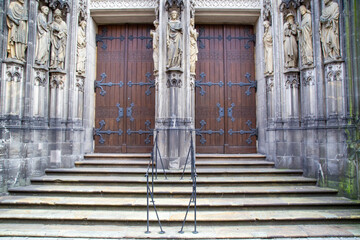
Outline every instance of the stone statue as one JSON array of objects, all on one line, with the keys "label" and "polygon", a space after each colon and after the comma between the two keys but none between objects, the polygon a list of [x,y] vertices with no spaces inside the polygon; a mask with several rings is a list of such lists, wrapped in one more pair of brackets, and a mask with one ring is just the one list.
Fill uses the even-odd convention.
[{"label": "stone statue", "polygon": [[301,26],[299,27],[300,37],[300,49],[302,61],[302,65],[305,66],[305,65],[310,66],[313,64],[313,49],[312,28],[312,19],[311,12],[303,5],[300,6],[300,10],[302,17]]},{"label": "stone statue", "polygon": [[55,69],[60,69],[64,70],[65,66],[66,49],[67,37],[67,26],[65,22],[63,20],[61,16],[62,14],[60,10],[56,9],[54,13],[54,21],[50,24],[51,32],[51,49],[50,68]]},{"label": "stone statue", "polygon": [[170,19],[168,23],[167,32],[167,69],[172,70],[179,70],[182,66],[181,67],[183,49],[182,36],[183,32],[182,31],[182,27],[181,23],[178,19],[178,12],[173,10],[170,14]]},{"label": "stone statue", "polygon": [[325,6],[326,7],[322,10],[322,14],[320,18],[321,26],[321,36],[322,48],[325,61],[333,59],[337,59],[341,58],[340,54],[339,31],[339,7],[337,3],[331,0],[324,0]]},{"label": "stone statue", "polygon": [[284,25],[284,52],[285,68],[296,68],[298,65],[298,54],[297,33],[297,26],[294,22],[294,15],[290,12],[286,17],[286,21]]},{"label": "stone statue", "polygon": [[26,61],[25,57],[26,47],[27,49],[28,35],[27,10],[24,4],[24,0],[18,0],[10,3],[7,13],[7,17],[8,35],[7,47],[8,57],[19,60],[24,62]]},{"label": "stone statue", "polygon": [[39,65],[47,65],[47,64],[49,60],[49,37],[50,37],[48,25],[47,18],[49,12],[49,8],[47,6],[43,6],[41,7],[41,11],[39,14],[37,18],[37,37],[35,53],[36,55],[35,59],[35,63]]},{"label": "stone statue", "polygon": [[191,18],[190,21],[190,73],[195,74],[196,67],[196,63],[198,59],[198,50],[197,39],[199,35],[199,34],[194,27],[194,18]]},{"label": "stone statue", "polygon": [[159,31],[158,26],[159,28],[159,24],[158,20],[155,20],[154,22],[155,30],[151,30],[150,35],[152,36],[153,40],[153,52],[154,70],[154,74],[158,74],[159,66]]},{"label": "stone statue", "polygon": [[86,64],[86,22],[84,20],[80,22],[78,30],[77,41],[77,57],[76,68],[77,74],[80,76],[85,76]]},{"label": "stone statue", "polygon": [[270,25],[270,22],[266,20],[263,24],[264,24],[264,29],[265,27],[263,39],[265,64],[265,75],[272,75],[273,73],[273,44],[272,29]]}]

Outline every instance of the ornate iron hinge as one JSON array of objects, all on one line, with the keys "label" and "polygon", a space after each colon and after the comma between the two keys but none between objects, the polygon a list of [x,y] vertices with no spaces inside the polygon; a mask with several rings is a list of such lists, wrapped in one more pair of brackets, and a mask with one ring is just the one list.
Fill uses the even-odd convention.
[{"label": "ornate iron hinge", "polygon": [[[131,35],[127,38],[131,41],[133,41],[135,39],[145,40],[149,40],[146,45],[147,50],[148,49],[151,49],[152,47],[152,41],[153,41],[152,37],[146,36],[135,36]],[[150,30],[149,31],[150,33]]]},{"label": "ornate iron hinge", "polygon": [[99,42],[103,43],[101,48],[105,50],[107,49],[107,44],[103,41],[107,40],[109,40],[111,41],[115,39],[120,39],[118,40],[123,41],[126,39],[122,34],[120,37],[106,36],[104,35],[106,35],[108,30],[106,29],[108,28],[104,28],[102,29],[102,33],[101,35],[99,34],[96,35],[96,45],[97,47]]},{"label": "ornate iron hinge", "polygon": [[101,80],[99,81],[95,81],[94,86],[95,92],[97,87],[101,89],[100,94],[100,95],[105,96],[106,94],[106,92],[103,87],[104,86],[110,87],[115,86],[119,86],[120,88],[123,87],[124,83],[121,81],[118,83],[111,83],[113,82],[103,83],[103,82],[107,76],[105,73],[103,73],[99,76],[101,76]]},{"label": "ornate iron hinge", "polygon": [[249,119],[246,123],[248,126],[250,130],[247,131],[243,130],[238,131],[234,131],[231,129],[228,131],[229,135],[238,134],[242,134],[240,135],[246,134],[250,134],[247,140],[245,141],[250,145],[252,142],[251,137],[255,136],[257,140],[258,132],[258,128],[251,128],[252,123]]},{"label": "ornate iron hinge", "polygon": [[127,83],[129,87],[131,87],[135,85],[142,86],[149,86],[145,92],[145,93],[147,96],[151,95],[151,91],[150,89],[155,87],[155,80],[151,80],[150,77],[151,77],[151,73],[149,72],[147,72],[145,76],[146,76],[146,78],[147,82],[134,83],[131,81],[130,81]]},{"label": "ornate iron hinge", "polygon": [[216,36],[203,36],[204,32],[205,32],[205,28],[200,28],[199,31],[199,35],[197,40],[199,44],[199,48],[202,49],[206,48],[205,47],[205,45],[203,41],[203,40],[207,40],[216,39],[219,41],[223,40],[223,36],[220,35]]},{"label": "ornate iron hinge", "polygon": [[201,89],[200,92],[201,96],[204,96],[206,92],[205,91],[203,88],[203,86],[209,86],[209,87],[213,86],[217,86],[221,87],[224,86],[224,83],[221,81],[217,83],[208,82],[206,83],[201,82],[205,79],[206,75],[203,71],[200,75],[201,79],[200,80],[196,80],[195,83],[195,87],[199,87]]},{"label": "ornate iron hinge", "polygon": [[242,83],[244,82],[237,83],[233,83],[230,81],[228,82],[228,86],[230,87],[234,86],[238,86],[242,87],[245,86],[249,86],[249,87],[246,92],[245,92],[247,96],[250,96],[251,94],[251,88],[254,88],[256,92],[257,88],[257,81],[255,80],[253,81],[249,78],[251,78],[251,74],[247,73],[246,73],[245,77],[246,77],[249,82],[250,83]]},{"label": "ornate iron hinge", "polygon": [[111,135],[112,134],[118,134],[120,137],[123,133],[123,132],[120,128],[118,131],[108,130],[102,130],[103,128],[106,124],[107,123],[103,120],[102,120],[98,123],[100,124],[100,128],[94,130],[94,136],[99,136],[100,138],[99,143],[104,145],[105,141],[102,135],[103,134]]},{"label": "ornate iron hinge", "polygon": [[229,35],[225,38],[229,41],[236,39],[241,41],[244,40],[248,40],[245,45],[245,48],[248,49],[250,48],[250,44],[248,43],[253,42],[255,46],[256,40],[256,36],[255,34],[251,35],[248,31],[247,34],[249,36],[240,36],[234,37],[230,35]]},{"label": "ornate iron hinge", "polygon": [[130,129],[127,130],[127,134],[129,135],[133,134],[137,134],[141,135],[144,134],[148,134],[147,138],[145,140],[145,144],[147,144],[151,143],[150,137],[153,136],[153,131],[155,130],[150,128],[151,123],[148,119],[145,123],[145,125],[148,130],[141,130],[141,129],[137,131],[134,131]]},{"label": "ornate iron hinge", "polygon": [[204,138],[203,134],[210,134],[208,135],[217,134],[222,135],[224,134],[224,130],[223,129],[217,130],[203,130],[204,127],[207,123],[203,120],[202,119],[200,123],[201,127],[198,129],[196,129],[196,135],[201,137],[200,142],[201,144],[205,144],[206,143],[206,139]]}]

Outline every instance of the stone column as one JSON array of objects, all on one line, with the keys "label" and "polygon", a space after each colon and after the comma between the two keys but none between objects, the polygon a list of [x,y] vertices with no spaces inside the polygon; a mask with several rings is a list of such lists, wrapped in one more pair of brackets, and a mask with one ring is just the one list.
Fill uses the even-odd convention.
[{"label": "stone column", "polygon": [[[158,146],[164,162],[165,168],[172,169],[180,169],[185,163],[190,143],[191,129],[194,129],[194,92],[191,85],[190,66],[190,42],[189,35],[191,7],[190,6],[190,0],[180,1],[174,2],[172,6],[169,6],[168,1],[160,0],[159,7],[159,69],[156,96],[156,129],[159,130],[158,139]],[[173,60],[169,65],[168,52],[168,24],[174,16],[170,16],[173,11],[177,11],[178,15],[177,19],[180,23],[182,30],[182,34],[180,38],[182,49],[182,53],[179,61]],[[158,167],[162,166],[158,163]]]}]

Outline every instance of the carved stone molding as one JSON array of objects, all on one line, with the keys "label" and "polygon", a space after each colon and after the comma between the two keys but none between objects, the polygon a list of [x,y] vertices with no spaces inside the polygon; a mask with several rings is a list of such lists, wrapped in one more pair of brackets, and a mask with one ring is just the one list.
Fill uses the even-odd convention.
[{"label": "carved stone molding", "polygon": [[300,0],[282,0],[282,3],[280,5],[280,11],[284,11],[284,9],[290,9],[292,6],[295,10],[296,9],[300,6]]},{"label": "carved stone molding", "polygon": [[190,76],[190,87],[192,91],[196,89],[195,88],[196,75],[192,74]]},{"label": "carved stone molding", "polygon": [[286,74],[286,78],[285,85],[286,89],[293,88],[299,88],[300,83],[299,80],[299,74],[297,73],[289,73],[291,74]]},{"label": "carved stone molding", "polygon": [[196,8],[226,8],[230,9],[235,8],[245,8],[249,9],[250,8],[255,8],[260,9],[261,5],[259,0],[194,0],[195,5],[196,3]]},{"label": "carved stone molding", "polygon": [[158,7],[158,0],[108,0],[91,0],[90,4],[90,8],[93,9],[105,9],[124,8],[154,8]]},{"label": "carved stone molding", "polygon": [[315,69],[308,69],[302,72],[302,84],[304,87],[313,86],[315,85]]},{"label": "carved stone molding", "polygon": [[272,7],[271,0],[264,0],[263,5],[263,19],[265,20],[269,20],[267,21],[271,22],[272,16]]},{"label": "carved stone molding", "polygon": [[34,80],[34,84],[35,86],[46,87],[47,83],[47,71],[43,69],[34,69],[35,75]]},{"label": "carved stone molding", "polygon": [[176,71],[172,70],[167,72],[167,86],[168,88],[175,87],[181,88],[182,86],[182,72],[180,71]]},{"label": "carved stone molding", "polygon": [[274,88],[274,78],[273,76],[270,76],[266,77],[266,86],[267,92],[272,92]]},{"label": "carved stone molding", "polygon": [[343,65],[340,61],[339,63],[333,63],[325,65],[325,73],[326,81],[330,82],[337,81],[343,81]]},{"label": "carved stone molding", "polygon": [[79,0],[78,6],[79,18],[79,23],[83,20],[87,21],[87,0]]},{"label": "carved stone molding", "polygon": [[51,72],[50,83],[50,88],[63,89],[65,84],[66,75],[65,73],[57,72],[53,72],[52,74]]},{"label": "carved stone molding", "polygon": [[21,82],[23,78],[24,72],[24,66],[21,64],[20,64],[13,62],[8,62],[7,64],[6,62],[5,80],[9,82]]},{"label": "carved stone molding", "polygon": [[70,6],[68,2],[68,0],[46,0],[45,2],[49,3],[49,7],[55,10],[56,9],[62,9],[60,10],[66,9],[67,12],[70,12]]},{"label": "carved stone molding", "polygon": [[84,92],[84,86],[85,78],[83,77],[77,77],[76,80],[75,86],[76,86],[79,92]]}]

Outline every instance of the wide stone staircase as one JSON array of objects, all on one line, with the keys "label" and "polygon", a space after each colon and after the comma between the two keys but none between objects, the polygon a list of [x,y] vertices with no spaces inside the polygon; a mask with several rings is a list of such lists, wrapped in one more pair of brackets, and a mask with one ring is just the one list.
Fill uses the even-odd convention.
[{"label": "wide stone staircase", "polygon": [[90,154],[85,156],[83,161],[76,162],[74,169],[48,169],[45,176],[32,178],[30,186],[9,189],[10,194],[0,198],[0,239],[63,238],[75,239],[80,238],[118,239],[122,238],[137,239],[153,238],[164,239],[216,239],[312,238],[343,237],[353,238],[360,237],[360,201],[354,201],[338,196],[336,190],[316,187],[316,180],[302,177],[302,171],[297,170],[275,169],[273,163],[265,161],[265,156],[257,154],[251,155],[197,155],[196,161],[197,175],[197,234],[194,234],[194,207],[190,208],[183,234],[179,233],[191,195],[193,185],[187,169],[184,179],[180,181],[181,171],[168,171],[166,180],[162,171],[158,171],[158,179],[154,181],[154,199],[161,223],[165,233],[161,234],[154,208],[150,205],[150,233],[146,233],[147,215],[146,181],[145,174],[150,158],[148,154]]}]

